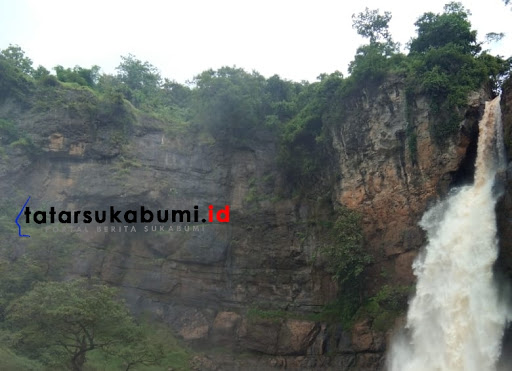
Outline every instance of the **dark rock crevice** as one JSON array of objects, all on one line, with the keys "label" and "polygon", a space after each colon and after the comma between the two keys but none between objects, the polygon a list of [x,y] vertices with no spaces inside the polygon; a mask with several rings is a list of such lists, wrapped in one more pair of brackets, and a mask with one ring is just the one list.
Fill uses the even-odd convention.
[{"label": "dark rock crevice", "polygon": [[474,182],[475,169],[475,163],[477,155],[478,130],[474,130],[469,133],[469,144],[466,151],[465,155],[460,164],[459,168],[455,171],[450,173],[451,177],[449,188],[458,187],[465,185],[470,184]]}]

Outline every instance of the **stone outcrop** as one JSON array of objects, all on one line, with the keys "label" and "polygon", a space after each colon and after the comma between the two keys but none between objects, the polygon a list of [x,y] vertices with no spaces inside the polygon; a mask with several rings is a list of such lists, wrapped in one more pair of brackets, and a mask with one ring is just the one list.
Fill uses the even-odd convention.
[{"label": "stone outcrop", "polygon": [[[397,282],[404,284],[414,282],[410,264],[424,241],[423,233],[417,223],[426,207],[445,194],[462,164],[469,145],[478,133],[478,119],[486,97],[485,93],[476,94],[470,98],[465,120],[461,124],[461,129],[457,135],[441,145],[437,144],[432,135],[432,119],[427,100],[421,96],[408,106],[405,96],[403,83],[399,80],[389,80],[376,91],[370,92],[352,103],[353,109],[339,128],[333,128],[334,147],[339,150],[338,171],[342,178],[336,186],[336,197],[338,202],[361,212],[364,216],[364,227],[367,246],[378,260],[375,268],[394,273]],[[408,124],[413,128],[416,141],[412,154],[411,135],[407,133]]]},{"label": "stone outcrop", "polygon": [[[1,191],[18,207],[31,195],[30,208],[37,209],[48,205],[67,210],[103,210],[112,205],[119,209],[138,208],[142,205],[155,209],[191,209],[198,204],[202,219],[211,203],[216,210],[230,204],[230,222],[223,224],[198,224],[200,231],[186,230],[186,224],[176,223],[161,230],[159,225],[137,225],[134,232],[89,225],[89,232],[75,233],[76,243],[68,271],[70,275],[94,276],[121,288],[124,298],[135,313],[151,313],[153,317],[170,325],[180,337],[196,346],[212,345],[253,352],[246,364],[262,369],[289,368],[374,370],[382,366],[387,335],[374,329],[368,320],[357,322],[351,330],[306,319],[335,298],[337,288],[319,260],[315,260],[321,246],[320,232],[307,230],[307,221],[318,213],[316,201],[305,198],[282,197],[280,190],[283,177],[276,161],[278,149],[277,139],[263,129],[255,132],[250,141],[227,147],[218,144],[206,132],[176,130],[140,113],[131,127],[118,126],[107,117],[92,120],[85,115],[72,115],[63,108],[50,111],[23,110],[9,101],[0,107],[0,117],[10,118],[26,131],[37,150],[36,155],[21,147],[10,147],[0,163]],[[416,224],[426,208],[446,193],[450,185],[461,180],[461,169],[475,144],[476,124],[487,96],[484,91],[471,95],[459,133],[442,146],[435,143],[430,130],[432,119],[426,99],[419,97],[408,107],[401,79],[390,79],[372,91],[363,91],[343,104],[347,108],[343,121],[329,129],[335,164],[328,171],[338,175],[334,184],[327,184],[331,189],[331,204],[341,204],[362,213],[366,249],[375,260],[365,273],[366,286],[369,293],[375,292],[385,281],[390,284],[410,284],[414,282],[411,263],[424,242],[424,234]],[[235,369],[240,362],[236,357],[195,358],[196,369]],[[253,308],[294,314],[275,318],[254,318],[246,314]],[[5,240],[22,251],[22,243],[14,236]],[[415,148],[409,144],[411,126],[417,138]],[[45,232],[41,226],[39,233],[55,233],[55,239],[67,232]],[[85,90],[82,96],[68,99],[87,99]]]}]

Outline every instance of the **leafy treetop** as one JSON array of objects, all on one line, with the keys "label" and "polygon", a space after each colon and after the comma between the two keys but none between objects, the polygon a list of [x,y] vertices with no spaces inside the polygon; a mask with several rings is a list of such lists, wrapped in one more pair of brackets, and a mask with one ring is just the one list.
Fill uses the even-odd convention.
[{"label": "leafy treetop", "polygon": [[391,36],[389,32],[389,23],[392,17],[391,13],[385,10],[384,15],[379,14],[379,9],[371,10],[367,7],[366,7],[364,12],[360,12],[357,16],[354,14],[352,15],[353,23],[353,28],[356,29],[357,33],[362,36],[369,39],[371,44],[378,42],[391,42]]},{"label": "leafy treetop", "polygon": [[411,52],[423,53],[427,51],[431,48],[439,48],[451,44],[461,47],[464,53],[475,55],[481,51],[481,47],[476,40],[476,31],[471,29],[471,24],[468,18],[472,14],[460,3],[456,2],[452,2],[444,6],[444,13],[440,14],[436,14],[428,12],[421,16],[415,24],[417,28],[417,38],[413,39],[410,45]]},{"label": "leafy treetop", "polygon": [[31,59],[25,56],[25,52],[21,48],[20,46],[10,44],[9,47],[1,51],[0,55],[10,62],[24,73],[28,75],[32,75],[33,71],[32,65],[33,63]]},{"label": "leafy treetop", "polygon": [[130,53],[128,56],[121,56],[121,64],[116,68],[118,71],[118,78],[132,90],[152,90],[158,88],[161,83],[161,77],[157,68],[148,62],[147,61],[143,62]]},{"label": "leafy treetop", "polygon": [[135,327],[129,314],[123,303],[116,299],[116,291],[108,286],[100,284],[94,284],[85,280],[75,280],[62,283],[58,282],[40,282],[35,285],[34,289],[13,302],[8,309],[7,320],[19,329],[21,340],[19,346],[35,352],[46,350],[48,354],[54,355],[54,362],[58,363],[64,359],[68,358],[71,368],[75,371],[82,370],[88,352],[97,349],[107,349],[116,345],[130,342],[135,334]]}]

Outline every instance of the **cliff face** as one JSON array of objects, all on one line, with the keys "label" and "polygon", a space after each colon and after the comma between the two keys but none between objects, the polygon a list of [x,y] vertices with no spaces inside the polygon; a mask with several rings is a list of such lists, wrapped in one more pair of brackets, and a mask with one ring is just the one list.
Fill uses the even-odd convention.
[{"label": "cliff face", "polygon": [[[302,197],[283,197],[281,191],[284,180],[276,159],[278,150],[278,140],[265,130],[257,131],[250,141],[226,147],[207,133],[196,129],[170,129],[156,119],[136,112],[126,119],[132,124],[121,123],[114,115],[91,114],[74,103],[95,101],[90,92],[61,88],[58,105],[48,109],[43,103],[56,98],[37,95],[23,106],[12,101],[5,101],[0,108],[0,116],[12,121],[28,134],[31,145],[6,146],[0,163],[1,191],[19,208],[30,194],[32,210],[43,209],[48,205],[67,210],[105,210],[111,205],[124,210],[143,206],[154,209],[191,209],[198,204],[202,219],[211,203],[217,209],[230,204],[230,223],[203,225],[196,232],[177,223],[161,231],[159,223],[150,224],[148,232],[139,224],[134,232],[88,227],[88,232],[46,232],[42,226],[32,238],[45,234],[58,240],[71,233],[76,237],[67,274],[97,277],[119,287],[131,308],[137,313],[147,312],[167,323],[184,339],[193,343],[255,351],[261,356],[244,361],[261,367],[332,367],[336,369],[376,369],[381,363],[387,335],[374,329],[370,320],[361,320],[351,329],[313,321],[308,317],[336,298],[337,289],[318,256],[322,242],[322,231],[309,228],[310,220],[327,213],[315,200]],[[402,80],[391,79],[371,91],[364,91],[344,104],[346,111],[343,121],[329,130],[334,156],[330,165],[335,181],[330,187],[329,205],[341,204],[362,214],[365,248],[373,257],[373,262],[364,273],[367,292],[374,293],[384,284],[409,285],[414,282],[410,264],[425,240],[417,222],[427,207],[447,192],[449,186],[470,178],[478,119],[486,96],[484,92],[471,95],[459,135],[442,146],[435,144],[430,130],[431,120],[427,100],[420,97],[408,106]],[[5,237],[4,254],[22,255],[27,242],[14,235]],[[215,362],[226,367],[242,361],[219,355]],[[199,368],[215,367],[206,359],[197,359]]]},{"label": "cliff face", "polygon": [[401,80],[388,81],[372,92],[364,92],[363,96],[349,103],[353,107],[342,126],[333,129],[334,145],[339,155],[338,170],[342,178],[336,186],[335,196],[338,202],[363,213],[366,245],[377,261],[373,268],[374,278],[383,272],[389,272],[398,284],[409,284],[414,281],[410,265],[424,241],[423,233],[417,223],[426,208],[446,193],[451,185],[471,181],[478,129],[478,122],[486,97],[485,92],[476,92],[469,97],[467,109],[457,137],[438,145],[432,137],[432,118],[427,100],[420,96],[408,105]]}]

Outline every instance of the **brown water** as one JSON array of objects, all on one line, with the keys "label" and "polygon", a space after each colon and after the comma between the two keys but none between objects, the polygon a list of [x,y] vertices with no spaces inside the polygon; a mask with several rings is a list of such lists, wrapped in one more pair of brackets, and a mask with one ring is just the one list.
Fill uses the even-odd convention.
[{"label": "brown water", "polygon": [[417,279],[416,293],[409,306],[405,331],[395,338],[387,358],[388,371],[494,371],[500,354],[502,337],[510,312],[499,298],[493,277],[493,266],[498,255],[495,208],[496,196],[493,191],[494,178],[503,158],[503,151],[500,101],[499,97],[486,104],[485,112],[479,124],[479,136],[474,185],[461,188],[451,193],[449,197],[426,212],[419,225],[427,232],[428,244],[412,265]]}]

